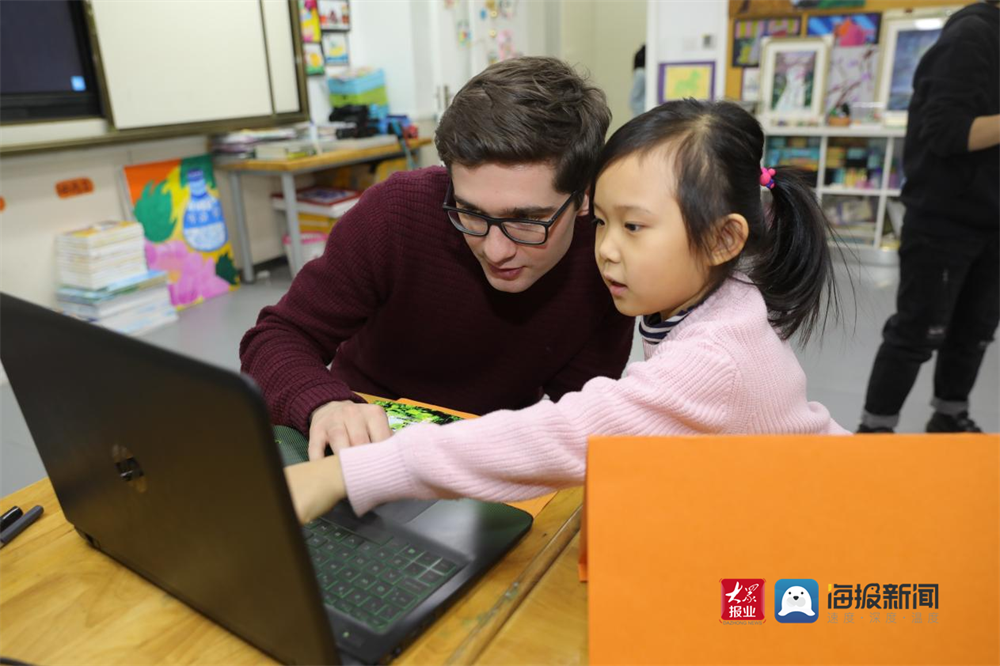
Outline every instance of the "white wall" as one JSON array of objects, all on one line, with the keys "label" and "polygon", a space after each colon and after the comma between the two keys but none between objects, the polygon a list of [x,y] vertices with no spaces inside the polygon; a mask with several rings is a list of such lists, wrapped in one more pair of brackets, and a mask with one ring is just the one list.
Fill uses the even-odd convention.
[{"label": "white wall", "polygon": [[594,2],[595,24],[598,34],[595,40],[597,59],[594,69],[595,80],[605,91],[613,117],[609,132],[613,132],[632,117],[629,101],[633,80],[633,67],[635,52],[646,42],[647,26],[647,0],[627,0],[615,2]]},{"label": "white wall", "polygon": [[594,8],[595,3],[588,0],[561,0],[559,7],[559,51],[558,56],[583,72],[593,74],[597,58],[595,41],[598,30],[595,25],[596,15]]},{"label": "white wall", "polygon": [[646,55],[647,73],[646,109],[650,109],[657,104],[658,63],[680,61],[712,61],[716,62],[714,91],[716,99],[722,99],[725,89],[726,57],[728,25],[728,5],[726,0],[648,0],[647,51]]},{"label": "white wall", "polygon": [[630,119],[629,95],[632,84],[634,54],[647,39],[647,0],[563,0],[560,4],[559,36],[558,55],[584,72],[589,73],[592,81],[605,92],[613,116],[609,134]]}]

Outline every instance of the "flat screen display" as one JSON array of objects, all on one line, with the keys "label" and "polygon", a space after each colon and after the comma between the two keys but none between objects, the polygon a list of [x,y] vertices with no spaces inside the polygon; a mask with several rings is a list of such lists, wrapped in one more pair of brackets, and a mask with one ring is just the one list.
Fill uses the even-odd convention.
[{"label": "flat screen display", "polygon": [[84,17],[84,8],[80,0],[1,0],[0,5],[0,121],[9,122],[101,115]]}]

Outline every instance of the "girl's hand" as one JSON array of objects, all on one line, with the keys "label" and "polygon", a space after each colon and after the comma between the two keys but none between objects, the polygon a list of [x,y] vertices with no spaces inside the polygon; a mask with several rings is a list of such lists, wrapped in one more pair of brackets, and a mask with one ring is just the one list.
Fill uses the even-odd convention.
[{"label": "girl's hand", "polygon": [[335,504],[346,497],[346,489],[341,469],[339,457],[334,455],[319,460],[300,463],[286,467],[284,471],[298,519],[303,524],[312,521],[332,509]]}]

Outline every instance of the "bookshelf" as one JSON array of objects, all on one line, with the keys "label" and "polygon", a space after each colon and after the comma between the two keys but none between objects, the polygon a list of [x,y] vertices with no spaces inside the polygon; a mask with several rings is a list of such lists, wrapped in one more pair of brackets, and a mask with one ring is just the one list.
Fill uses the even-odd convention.
[{"label": "bookshelf", "polygon": [[765,139],[764,161],[767,166],[784,165],[798,166],[812,175],[817,198],[834,225],[840,240],[852,248],[862,263],[893,264],[897,263],[898,231],[901,224],[902,206],[899,200],[903,178],[901,162],[904,127],[861,126],[837,127],[803,127],[764,125]]}]

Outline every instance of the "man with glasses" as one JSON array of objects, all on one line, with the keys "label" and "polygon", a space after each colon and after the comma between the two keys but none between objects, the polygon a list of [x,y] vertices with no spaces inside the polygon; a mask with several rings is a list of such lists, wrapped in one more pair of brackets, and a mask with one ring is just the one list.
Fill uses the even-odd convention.
[{"label": "man with glasses", "polygon": [[594,263],[594,232],[589,215],[589,188],[610,118],[604,94],[557,59],[528,57],[505,61],[489,67],[463,87],[441,119],[434,141],[444,165],[400,174],[369,189],[332,231],[323,256],[305,265],[280,303],[262,310],[256,326],[245,335],[240,348],[242,367],[261,387],[274,421],[308,432],[311,460],[342,448],[382,440],[391,434],[382,409],[365,403],[358,393],[409,398],[474,413],[525,407],[547,395],[556,400],[597,376],[619,377],[630,351],[634,322],[618,313]]}]

